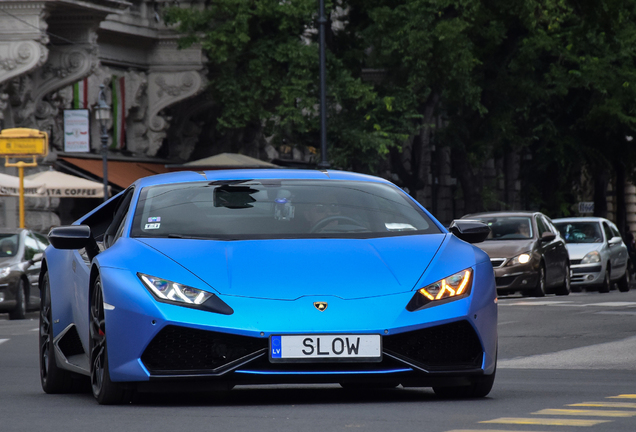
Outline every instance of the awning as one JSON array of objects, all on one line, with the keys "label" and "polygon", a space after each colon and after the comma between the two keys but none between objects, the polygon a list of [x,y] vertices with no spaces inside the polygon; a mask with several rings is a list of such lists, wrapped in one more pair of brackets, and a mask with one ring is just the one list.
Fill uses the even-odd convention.
[{"label": "awning", "polygon": [[[19,177],[9,175],[0,173],[0,196],[19,196]],[[40,197],[45,195],[44,185],[40,182],[33,181],[24,177],[24,196],[35,196]]]},{"label": "awning", "polygon": [[[116,185],[124,189],[138,179],[144,177],[169,172],[164,163],[157,163],[126,161],[116,161],[108,160],[108,182]],[[98,177],[103,179],[103,163],[101,159],[87,159],[67,157],[59,157],[60,160],[73,165]]]},{"label": "awning", "polygon": [[[44,184],[46,196],[52,197],[71,198],[103,198],[104,194],[103,184],[52,170],[48,170],[24,177],[35,183]],[[110,185],[109,187],[109,195],[110,193]]]},{"label": "awning", "polygon": [[166,165],[169,169],[174,171],[181,170],[210,170],[250,168],[277,168],[278,166],[272,163],[240,154],[234,153],[224,153],[212,156],[178,165]]}]

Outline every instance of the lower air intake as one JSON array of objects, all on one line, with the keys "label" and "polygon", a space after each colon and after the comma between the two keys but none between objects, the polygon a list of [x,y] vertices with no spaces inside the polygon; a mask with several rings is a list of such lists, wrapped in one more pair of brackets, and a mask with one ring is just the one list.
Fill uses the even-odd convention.
[{"label": "lower air intake", "polygon": [[383,341],[385,351],[396,354],[401,358],[411,362],[430,371],[440,371],[481,367],[483,352],[478,336],[472,326],[465,320],[452,323],[385,337]]},{"label": "lower air intake", "polygon": [[243,336],[206,331],[175,326],[166,326],[155,337],[143,353],[141,360],[149,371],[154,374],[214,373],[230,363],[268,347],[268,340]]}]

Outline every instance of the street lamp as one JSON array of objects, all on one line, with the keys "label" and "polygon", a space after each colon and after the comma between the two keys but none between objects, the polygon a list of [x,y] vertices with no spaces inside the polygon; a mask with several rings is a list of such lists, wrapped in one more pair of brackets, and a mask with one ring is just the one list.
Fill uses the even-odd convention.
[{"label": "street lamp", "polygon": [[324,0],[319,0],[319,16],[318,20],[319,26],[319,60],[320,82],[320,132],[321,154],[321,162],[318,163],[318,168],[322,169],[326,169],[330,167],[327,156],[327,141],[326,137],[327,133],[326,124],[327,113],[326,104],[326,82],[325,37],[325,27],[328,21],[325,16]]},{"label": "street lamp", "polygon": [[101,84],[97,102],[94,108],[96,118],[99,122],[101,129],[101,133],[100,137],[102,147],[101,147],[103,166],[104,201],[108,201],[108,169],[107,165],[108,153],[108,134],[107,130],[108,122],[111,118],[111,110],[109,105],[107,104],[105,94],[105,85]]}]

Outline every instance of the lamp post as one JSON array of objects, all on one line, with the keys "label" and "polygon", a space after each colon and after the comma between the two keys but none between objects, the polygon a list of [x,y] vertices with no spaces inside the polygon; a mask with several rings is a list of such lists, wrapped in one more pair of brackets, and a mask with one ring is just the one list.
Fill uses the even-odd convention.
[{"label": "lamp post", "polygon": [[319,169],[327,169],[330,165],[327,158],[326,123],[327,112],[326,107],[326,82],[325,37],[325,28],[327,21],[325,15],[324,0],[319,0],[319,16],[318,20],[319,26],[319,59],[320,81],[320,131],[321,153],[321,162],[317,164]]},{"label": "lamp post", "polygon": [[108,139],[107,124],[111,117],[110,106],[107,104],[105,94],[105,85],[101,83],[97,104],[94,106],[95,116],[99,122],[101,130],[100,129],[101,148],[103,164],[104,201],[108,201],[108,168],[107,164],[108,156]]}]

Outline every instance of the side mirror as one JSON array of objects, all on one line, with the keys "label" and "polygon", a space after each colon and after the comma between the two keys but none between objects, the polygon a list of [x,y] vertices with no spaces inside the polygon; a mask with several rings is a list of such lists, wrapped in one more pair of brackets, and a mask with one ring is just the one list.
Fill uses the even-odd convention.
[{"label": "side mirror", "polygon": [[480,221],[465,219],[460,220],[454,220],[449,227],[449,231],[460,239],[470,243],[478,243],[483,241],[487,238],[491,231],[488,225]]},{"label": "side mirror", "polygon": [[77,250],[85,248],[90,261],[99,253],[99,249],[95,240],[92,235],[91,228],[87,225],[71,225],[52,228],[49,233],[48,237],[51,244],[55,249],[70,250]]},{"label": "side mirror", "polygon": [[557,235],[551,232],[547,231],[542,234],[541,239],[542,242],[549,242],[555,239]]},{"label": "side mirror", "polygon": [[37,262],[41,262],[43,258],[43,253],[36,253],[29,261],[28,259],[29,267]]}]

